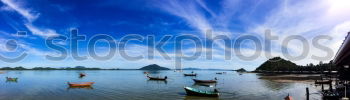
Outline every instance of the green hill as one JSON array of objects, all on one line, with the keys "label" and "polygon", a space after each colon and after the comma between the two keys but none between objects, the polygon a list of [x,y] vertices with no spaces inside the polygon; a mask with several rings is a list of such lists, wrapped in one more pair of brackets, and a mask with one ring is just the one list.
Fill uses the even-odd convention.
[{"label": "green hill", "polygon": [[248,72],[243,68],[241,68],[234,71],[241,72]]},{"label": "green hill", "polygon": [[255,71],[289,71],[298,69],[298,65],[297,65],[294,63],[290,61],[283,59],[280,57],[275,57],[273,58],[272,58],[265,62],[256,69]]},{"label": "green hill", "polygon": [[140,68],[140,70],[171,70],[169,68],[158,66],[160,65],[154,64],[153,64]]}]

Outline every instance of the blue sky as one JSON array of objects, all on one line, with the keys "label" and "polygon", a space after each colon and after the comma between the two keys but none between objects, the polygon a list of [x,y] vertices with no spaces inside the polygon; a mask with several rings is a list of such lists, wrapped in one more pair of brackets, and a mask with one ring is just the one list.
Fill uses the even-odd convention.
[{"label": "blue sky", "polygon": [[[115,68],[138,68],[150,64],[157,64],[170,68],[174,68],[174,60],[167,60],[161,57],[156,57],[152,60],[146,59],[135,61],[129,61],[122,58],[118,55],[111,59],[106,61],[96,61],[92,58],[82,61],[76,61],[69,57],[62,61],[50,61],[45,59],[45,55],[49,54],[54,55],[58,52],[45,46],[45,38],[58,35],[69,36],[69,30],[73,28],[79,29],[79,33],[85,35],[89,38],[97,34],[107,34],[113,36],[117,40],[128,34],[136,34],[144,36],[151,35],[156,35],[156,40],[160,40],[162,36],[167,35],[180,36],[178,35],[189,34],[197,36],[202,39],[206,39],[205,34],[206,30],[212,30],[214,35],[225,35],[233,39],[233,40],[243,35],[252,35],[258,37],[261,41],[268,40],[268,38],[263,38],[266,29],[270,29],[273,35],[279,36],[279,40],[273,41],[271,49],[273,56],[283,56],[283,52],[279,49],[284,47],[297,56],[301,51],[299,42],[290,42],[288,46],[281,44],[284,38],[293,35],[300,35],[306,38],[310,45],[314,37],[321,35],[328,35],[332,37],[332,40],[325,40],[321,43],[332,49],[335,54],[350,28],[350,14],[346,13],[350,8],[350,2],[347,0],[252,0],[127,0],[89,0],[79,1],[57,0],[1,0],[0,5],[0,54],[12,57],[14,57],[21,52],[28,52],[29,56],[25,59],[16,63],[7,63],[0,60],[1,67],[8,66],[12,67],[17,66],[34,67],[41,66],[60,67],[75,66],[80,65],[90,67]],[[214,58],[213,60],[207,60],[201,56],[198,60],[182,62],[184,67],[208,68],[232,69],[245,68],[249,70],[253,70],[268,58],[262,54],[256,59],[247,62],[239,58],[234,53],[232,59],[225,60],[222,46],[222,42],[216,42],[212,50]],[[300,65],[304,65],[311,62],[316,63],[319,61],[311,59],[312,55],[323,56],[327,53],[312,46],[311,45],[310,52],[305,59],[293,61]],[[143,43],[132,42],[127,48],[129,53],[135,55],[144,55],[148,47]],[[5,42],[10,39],[17,40],[20,45],[15,52],[8,52],[4,46]],[[239,48],[244,54],[249,55],[256,51],[251,42],[247,41]],[[176,56],[173,49],[174,44],[171,42],[163,47],[172,58]],[[79,45],[80,55],[85,56],[87,55],[86,45],[87,41],[82,41]],[[101,42],[100,48],[96,50],[102,54],[108,50]],[[196,47],[191,46],[186,46],[185,52],[191,54]],[[26,31],[28,36],[24,37],[15,35],[17,31]],[[57,43],[69,49],[69,41]],[[333,58],[329,58],[326,62]],[[263,50],[261,52],[267,52]]]}]

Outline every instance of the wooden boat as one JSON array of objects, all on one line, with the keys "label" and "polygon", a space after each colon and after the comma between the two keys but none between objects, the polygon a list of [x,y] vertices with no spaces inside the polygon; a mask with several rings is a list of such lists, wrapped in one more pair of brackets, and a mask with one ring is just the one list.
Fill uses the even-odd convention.
[{"label": "wooden boat", "polygon": [[289,96],[289,94],[283,99],[288,100],[293,100],[291,96]]},{"label": "wooden boat", "polygon": [[81,76],[79,77],[83,77],[87,75],[83,73],[82,73],[78,74]]},{"label": "wooden boat", "polygon": [[194,82],[199,83],[217,83],[217,79],[215,77],[215,80],[203,80],[193,79]]},{"label": "wooden boat", "polygon": [[93,82],[88,82],[74,83],[68,82],[68,85],[71,87],[89,87],[93,85],[95,83]]},{"label": "wooden boat", "polygon": [[214,97],[218,97],[219,95],[219,93],[215,88],[214,91],[204,91],[189,87],[186,87],[184,88],[187,94],[187,95],[194,96],[199,96]]},{"label": "wooden boat", "polygon": [[198,74],[194,73],[189,73],[191,74],[184,74],[184,76],[196,76]]},{"label": "wooden boat", "polygon": [[19,78],[14,78],[6,77],[7,81],[17,81],[18,79]]},{"label": "wooden boat", "polygon": [[146,76],[151,80],[166,80],[167,78],[167,76],[166,76],[163,78],[158,77],[154,77]]}]

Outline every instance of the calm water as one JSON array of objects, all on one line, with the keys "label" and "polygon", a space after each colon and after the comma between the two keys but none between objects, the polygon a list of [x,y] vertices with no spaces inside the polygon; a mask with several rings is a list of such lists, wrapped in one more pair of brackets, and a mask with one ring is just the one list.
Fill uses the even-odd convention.
[{"label": "calm water", "polygon": [[[281,100],[289,93],[296,100],[305,100],[305,87],[310,87],[310,93],[315,93],[311,95],[311,100],[317,100],[321,98],[315,86],[309,83],[281,83],[265,80],[258,79],[258,75],[251,73],[240,75],[235,72],[228,71],[227,74],[220,75],[214,74],[218,71],[196,71],[199,75],[196,77],[184,77],[182,73],[189,73],[190,71],[179,72],[167,71],[152,72],[150,76],[168,76],[168,81],[149,81],[143,73],[143,71],[133,70],[125,70],[119,71],[9,71],[6,73],[0,75],[0,99],[3,100],[99,100],[124,100],[128,99],[133,100],[161,100],[165,99],[172,100],[182,100],[201,99],[213,100],[217,99],[252,100]],[[195,85],[191,78],[206,79],[212,79],[216,76],[218,79],[216,86],[219,91],[222,92],[219,98],[193,97],[185,95],[184,86],[190,86],[199,88],[205,90],[211,90],[214,88],[203,87]],[[66,83],[69,82],[82,82],[91,81],[96,82],[93,87],[89,89],[85,88],[68,88]],[[6,82],[6,76],[19,78],[18,82]],[[78,78],[78,73],[82,73],[80,72],[86,73],[88,77]]]}]

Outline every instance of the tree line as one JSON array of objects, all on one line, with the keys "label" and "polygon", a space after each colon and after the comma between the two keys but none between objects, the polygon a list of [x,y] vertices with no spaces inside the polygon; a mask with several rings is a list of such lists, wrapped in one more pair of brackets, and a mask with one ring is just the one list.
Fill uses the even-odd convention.
[{"label": "tree line", "polygon": [[332,61],[325,63],[321,61],[317,64],[315,64],[311,63],[304,66],[300,65],[298,65],[288,60],[283,59],[280,57],[276,57],[272,58],[260,65],[255,71],[327,71],[331,70],[333,71],[338,69],[333,65]]}]

